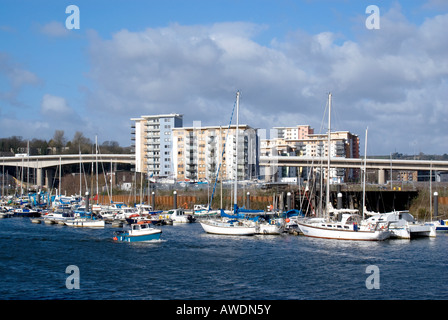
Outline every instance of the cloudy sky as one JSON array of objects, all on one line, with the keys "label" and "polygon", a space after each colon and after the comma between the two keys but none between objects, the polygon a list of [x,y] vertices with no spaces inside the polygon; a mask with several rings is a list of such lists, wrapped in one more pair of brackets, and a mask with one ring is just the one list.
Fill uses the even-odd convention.
[{"label": "cloudy sky", "polygon": [[[268,132],[273,127],[309,124],[318,132],[326,131],[325,111],[328,91],[333,94],[332,125],[333,130],[347,130],[359,135],[363,155],[365,130],[369,127],[368,154],[388,154],[392,152],[438,154],[448,153],[448,1],[444,0],[274,0],[134,0],[130,1],[108,0],[71,1],[57,0],[28,1],[20,0],[0,0],[0,137],[18,135],[26,139],[50,139],[56,130],[63,130],[70,141],[77,130],[94,140],[96,134],[99,141],[115,140],[123,147],[131,144],[131,118],[159,113],[180,113],[184,115],[184,126],[191,126],[194,121],[201,121],[203,125],[228,125],[237,90],[241,91],[240,122]],[[366,28],[373,12],[365,12],[369,4],[379,7],[379,29]],[[74,23],[72,12],[66,13],[66,7],[73,4],[79,8],[79,29],[66,28]]]}]

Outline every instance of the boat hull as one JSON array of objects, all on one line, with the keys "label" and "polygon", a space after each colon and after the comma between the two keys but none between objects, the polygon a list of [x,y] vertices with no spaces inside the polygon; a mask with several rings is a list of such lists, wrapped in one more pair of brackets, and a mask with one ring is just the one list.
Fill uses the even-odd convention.
[{"label": "boat hull", "polygon": [[257,228],[257,234],[274,235],[278,235],[283,233],[284,228],[275,224],[259,224]]},{"label": "boat hull", "polygon": [[402,239],[410,239],[422,237],[435,237],[436,235],[436,229],[434,226],[426,225],[409,225],[411,226],[401,227],[390,227],[391,234],[391,238]]},{"label": "boat hull", "polygon": [[97,220],[79,219],[75,219],[73,220],[68,220],[64,222],[66,226],[77,227],[97,228],[104,228],[105,226],[105,221],[103,220]]},{"label": "boat hull", "polygon": [[147,234],[133,235],[129,235],[128,233],[118,234],[114,237],[114,240],[122,242],[146,242],[151,241],[160,240],[161,235],[162,231],[160,230],[152,230],[155,231]]},{"label": "boat hull", "polygon": [[205,232],[212,234],[228,235],[245,236],[250,236],[256,233],[256,226],[247,226],[230,223],[224,222],[218,222],[202,221],[200,223]]},{"label": "boat hull", "polygon": [[329,239],[344,240],[367,241],[381,241],[386,239],[390,237],[390,231],[381,230],[373,231],[349,230],[339,230],[331,228],[327,228],[319,226],[321,224],[311,224],[299,223],[299,227],[304,235],[309,237]]},{"label": "boat hull", "polygon": [[429,225],[434,226],[437,232],[447,232],[448,230],[448,220],[437,220],[439,221],[435,221],[427,223],[427,225]]},{"label": "boat hull", "polygon": [[28,217],[32,218],[39,217],[42,215],[38,212],[33,210],[17,210],[19,211],[14,211],[13,217]]}]

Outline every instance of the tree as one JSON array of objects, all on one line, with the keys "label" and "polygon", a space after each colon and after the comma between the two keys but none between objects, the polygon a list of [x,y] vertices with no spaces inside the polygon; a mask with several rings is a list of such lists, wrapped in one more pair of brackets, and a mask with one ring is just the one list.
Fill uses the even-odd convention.
[{"label": "tree", "polygon": [[26,152],[27,143],[23,140],[21,136],[12,136],[10,137],[1,139],[0,144],[0,150],[1,152],[6,154],[11,153],[11,154],[20,153]]},{"label": "tree", "polygon": [[101,145],[100,149],[101,153],[108,154],[119,154],[123,152],[121,147],[119,146],[118,142],[114,141],[104,141]]},{"label": "tree", "polygon": [[33,155],[47,155],[48,151],[48,142],[45,140],[34,138],[30,143],[30,154]]},{"label": "tree", "polygon": [[79,153],[81,150],[81,153],[86,154],[91,153],[93,144],[91,140],[90,139],[85,137],[82,132],[76,131],[70,145],[70,147],[69,152],[74,154],[75,153]]},{"label": "tree", "polygon": [[58,154],[62,153],[62,151],[66,144],[66,139],[64,136],[64,131],[62,130],[55,130],[55,132],[53,138],[50,140],[49,145],[51,148],[52,146],[54,153],[55,151],[57,155]]}]

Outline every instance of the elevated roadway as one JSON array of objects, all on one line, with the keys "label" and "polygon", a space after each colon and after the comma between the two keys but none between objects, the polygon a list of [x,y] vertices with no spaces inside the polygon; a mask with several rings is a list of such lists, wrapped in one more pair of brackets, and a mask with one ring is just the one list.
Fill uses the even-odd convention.
[{"label": "elevated roadway", "polygon": [[[385,170],[389,169],[398,170],[423,170],[448,171],[448,161],[411,160],[389,159],[366,159],[366,168],[369,169]],[[316,157],[282,156],[260,156],[260,166],[270,167],[268,166],[289,167],[302,167],[319,166],[322,164],[325,168],[327,164],[327,158]],[[358,169],[363,168],[365,159],[361,158],[340,158],[336,157],[331,159],[331,168],[353,168]]]},{"label": "elevated roadway", "polygon": [[0,157],[0,165],[3,167],[19,167],[36,169],[35,182],[37,186],[44,186],[48,187],[53,179],[55,168],[65,165],[97,162],[135,164],[135,154],[76,154],[63,154],[59,155],[31,156]]},{"label": "elevated roadway", "polygon": [[[365,161],[366,169],[376,169],[378,172],[378,183],[383,185],[386,181],[386,171],[394,170],[405,171],[448,171],[448,161],[416,160],[384,159],[367,159],[367,160],[360,158],[340,158],[336,157],[331,159],[330,168],[362,169]],[[266,175],[273,175],[278,167],[319,167],[322,165],[325,169],[327,166],[327,158],[316,157],[282,156],[260,156],[260,166],[266,167]]]},{"label": "elevated roadway", "polygon": [[91,163],[96,161],[110,163],[120,163],[135,164],[135,154],[80,154],[63,154],[61,155],[31,156],[0,157],[0,165],[9,166],[13,166],[33,168],[39,169],[44,168],[53,167],[61,165],[85,163]]}]

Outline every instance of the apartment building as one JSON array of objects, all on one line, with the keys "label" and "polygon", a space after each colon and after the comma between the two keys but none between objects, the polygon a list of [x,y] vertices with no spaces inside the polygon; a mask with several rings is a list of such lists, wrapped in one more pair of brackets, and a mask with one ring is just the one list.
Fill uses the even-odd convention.
[{"label": "apartment building", "polygon": [[135,141],[136,169],[137,172],[143,172],[155,177],[162,178],[173,178],[174,169],[173,164],[173,137],[172,133],[174,128],[182,127],[183,123],[183,115],[177,114],[163,114],[159,115],[143,116],[137,118],[131,118],[135,123],[132,127],[133,140]]},{"label": "apartment building", "polygon": [[295,140],[306,139],[310,134],[314,134],[314,129],[312,128],[308,125],[298,125],[294,127],[275,127],[273,128],[275,131],[277,138],[281,139],[290,140]]},{"label": "apartment building", "polygon": [[[269,156],[300,156],[312,158],[326,158],[328,155],[328,138],[327,134],[314,134],[314,130],[308,126],[299,126],[295,127],[279,127],[273,128],[278,131],[274,135],[276,138],[261,140],[261,154]],[[330,158],[338,157],[349,158],[359,158],[359,137],[347,131],[337,131],[331,133]],[[269,172],[265,174],[265,180],[276,181],[287,181],[294,177],[298,178],[306,175],[307,171],[301,168],[287,167],[281,167],[274,171],[273,173]],[[352,169],[347,170],[343,169],[331,169],[330,176],[333,183],[339,183],[349,179],[353,179],[357,177],[357,172]]]},{"label": "apartment building", "polygon": [[[221,163],[218,179],[223,181],[235,179],[237,170],[239,181],[252,179],[258,177],[258,139],[257,130],[247,125],[239,125],[238,140],[236,142],[236,125],[231,126],[230,128],[221,126],[210,126],[202,127],[199,122],[195,122],[192,127],[173,128],[173,152],[174,174],[176,181],[213,181],[217,176],[218,169]],[[236,166],[236,158],[238,158],[237,164]]]}]

